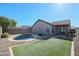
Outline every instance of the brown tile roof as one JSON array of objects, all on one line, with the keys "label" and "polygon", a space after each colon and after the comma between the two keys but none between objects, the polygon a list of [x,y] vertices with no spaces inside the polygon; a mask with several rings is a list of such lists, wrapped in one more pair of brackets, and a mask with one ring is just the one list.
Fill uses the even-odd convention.
[{"label": "brown tile roof", "polygon": [[70,25],[70,20],[61,20],[63,21],[58,21],[50,23],[53,25]]},{"label": "brown tile roof", "polygon": [[17,26],[13,28],[7,28],[10,29],[28,29],[32,27],[30,26]]}]

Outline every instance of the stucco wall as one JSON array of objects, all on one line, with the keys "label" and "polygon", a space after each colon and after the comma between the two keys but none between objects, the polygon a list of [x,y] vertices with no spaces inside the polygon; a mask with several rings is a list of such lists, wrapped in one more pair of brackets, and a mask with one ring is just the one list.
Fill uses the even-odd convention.
[{"label": "stucco wall", "polygon": [[[32,33],[36,33],[41,34],[39,33],[43,34],[50,35],[54,34],[54,31],[52,34],[52,29],[53,29],[55,28],[51,26],[53,25],[50,25],[44,22],[40,21],[36,23],[32,28]],[[49,30],[49,33],[46,31]]]},{"label": "stucco wall", "polygon": [[15,28],[16,29],[8,29],[8,32],[11,34],[22,34],[31,33],[31,28],[25,29],[21,29],[23,28],[19,29]]}]

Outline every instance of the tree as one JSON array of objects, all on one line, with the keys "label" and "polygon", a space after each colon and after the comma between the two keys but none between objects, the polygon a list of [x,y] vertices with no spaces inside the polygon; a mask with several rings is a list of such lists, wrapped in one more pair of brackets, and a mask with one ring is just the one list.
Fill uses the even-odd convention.
[{"label": "tree", "polygon": [[12,19],[10,21],[10,27],[15,27],[16,25],[16,21]]},{"label": "tree", "polygon": [[8,27],[9,27],[12,26],[10,27],[16,26],[16,21],[13,20],[6,17],[4,17],[0,16],[0,24],[2,27],[3,34],[5,32],[7,32]]}]

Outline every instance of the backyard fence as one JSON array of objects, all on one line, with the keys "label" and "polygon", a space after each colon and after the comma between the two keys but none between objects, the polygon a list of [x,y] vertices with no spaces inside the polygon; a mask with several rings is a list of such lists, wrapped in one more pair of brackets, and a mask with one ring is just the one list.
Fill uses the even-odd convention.
[{"label": "backyard fence", "polygon": [[11,34],[22,34],[31,33],[31,28],[25,29],[22,28],[18,29],[8,29],[8,32]]},{"label": "backyard fence", "polygon": [[79,40],[79,28],[76,28],[76,35]]}]

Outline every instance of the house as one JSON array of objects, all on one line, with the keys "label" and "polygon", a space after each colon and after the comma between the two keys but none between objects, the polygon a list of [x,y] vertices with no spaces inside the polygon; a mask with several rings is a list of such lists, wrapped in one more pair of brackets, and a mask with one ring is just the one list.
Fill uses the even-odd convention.
[{"label": "house", "polygon": [[39,19],[40,20],[38,20],[33,24],[32,29],[32,33],[40,35],[47,35],[51,36],[56,35],[63,35],[68,36],[69,34],[68,30],[70,29],[68,28],[71,28],[70,20],[57,21],[55,22],[50,23]]}]

